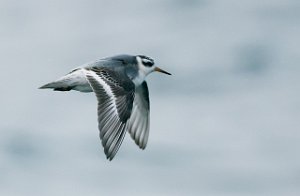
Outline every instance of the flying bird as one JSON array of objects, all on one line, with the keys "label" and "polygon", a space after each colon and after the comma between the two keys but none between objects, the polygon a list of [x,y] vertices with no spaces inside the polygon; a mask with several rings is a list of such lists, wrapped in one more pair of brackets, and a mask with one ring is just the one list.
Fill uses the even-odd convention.
[{"label": "flying bird", "polygon": [[148,140],[150,119],[149,118],[150,107],[148,87],[145,79],[147,75],[155,71],[170,75],[171,74],[154,65],[154,59],[143,55],[117,55],[87,63],[65,75],[57,80],[40,87],[40,89],[52,89],[56,91],[68,91],[73,90],[83,92],[94,92],[98,101],[98,128],[100,132],[100,137],[107,159],[112,160],[118,151],[126,133],[128,131],[132,138],[141,149],[145,149]]}]

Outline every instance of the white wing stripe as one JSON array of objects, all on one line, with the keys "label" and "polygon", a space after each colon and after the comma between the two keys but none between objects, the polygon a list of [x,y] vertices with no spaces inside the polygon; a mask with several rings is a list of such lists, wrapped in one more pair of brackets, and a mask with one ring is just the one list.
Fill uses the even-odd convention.
[{"label": "white wing stripe", "polygon": [[[116,104],[116,100],[114,95],[112,91],[110,86],[100,77],[94,72],[93,71],[85,70],[86,75],[92,77],[99,82],[104,89],[106,93],[110,98],[110,102],[109,106],[107,107],[107,111],[114,111],[117,115],[118,117],[118,113],[117,108],[115,102]],[[108,107],[112,104],[113,108],[113,109]],[[108,114],[107,116],[109,116]]]},{"label": "white wing stripe", "polygon": [[110,87],[102,78],[98,76],[95,72],[86,70],[86,75],[88,75],[92,77],[98,81],[102,86],[106,92],[109,96],[114,98],[114,96]]},{"label": "white wing stripe", "polygon": [[109,70],[104,70],[93,68],[91,69],[86,69],[85,72],[86,78],[95,93],[98,100],[98,126],[100,133],[100,138],[102,142],[106,156],[109,160],[112,160],[119,148],[123,140],[126,133],[127,127],[127,122],[131,114],[133,104],[134,96],[134,84],[130,81],[118,81],[118,78],[112,78],[117,76],[113,73],[109,73]]}]

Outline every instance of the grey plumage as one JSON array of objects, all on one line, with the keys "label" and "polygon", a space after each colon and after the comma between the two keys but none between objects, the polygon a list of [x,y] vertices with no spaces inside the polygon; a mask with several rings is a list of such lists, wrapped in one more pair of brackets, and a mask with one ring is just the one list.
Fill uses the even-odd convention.
[{"label": "grey plumage", "polygon": [[127,131],[128,131],[135,142],[141,149],[145,149],[148,140],[150,119],[150,105],[148,87],[145,78],[148,74],[154,71],[165,73],[170,75],[169,73],[155,66],[153,59],[142,55],[117,55],[87,63],[82,66],[71,71],[71,72],[57,80],[40,87],[41,89],[48,88],[58,91],[63,91],[76,90],[82,92],[95,92],[98,102],[98,128],[100,132],[100,137],[107,159],[112,160],[117,152],[122,142]]}]

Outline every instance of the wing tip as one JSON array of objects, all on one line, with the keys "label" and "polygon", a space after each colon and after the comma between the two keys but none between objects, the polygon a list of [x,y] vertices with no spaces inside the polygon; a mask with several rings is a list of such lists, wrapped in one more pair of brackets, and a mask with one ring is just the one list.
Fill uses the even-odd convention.
[{"label": "wing tip", "polygon": [[116,154],[114,154],[110,152],[109,153],[109,148],[106,148],[104,145],[104,152],[106,156],[106,159],[110,161],[113,160],[113,159],[115,155]]},{"label": "wing tip", "polygon": [[106,159],[110,161],[112,161],[114,157],[115,156],[112,156],[106,155]]},{"label": "wing tip", "polygon": [[145,150],[146,149],[146,145],[142,145],[144,146],[139,146],[140,149]]}]

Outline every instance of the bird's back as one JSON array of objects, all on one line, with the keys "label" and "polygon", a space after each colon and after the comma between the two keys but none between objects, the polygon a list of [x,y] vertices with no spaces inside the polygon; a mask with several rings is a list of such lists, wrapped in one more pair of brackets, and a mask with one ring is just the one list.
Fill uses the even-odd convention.
[{"label": "bird's back", "polygon": [[135,56],[130,55],[126,55],[122,54],[124,55],[118,55],[110,57],[99,59],[85,64],[82,66],[87,68],[96,67],[103,67],[111,69],[119,68],[120,67],[124,68],[124,66],[128,66],[132,65],[136,63],[136,59]]}]

